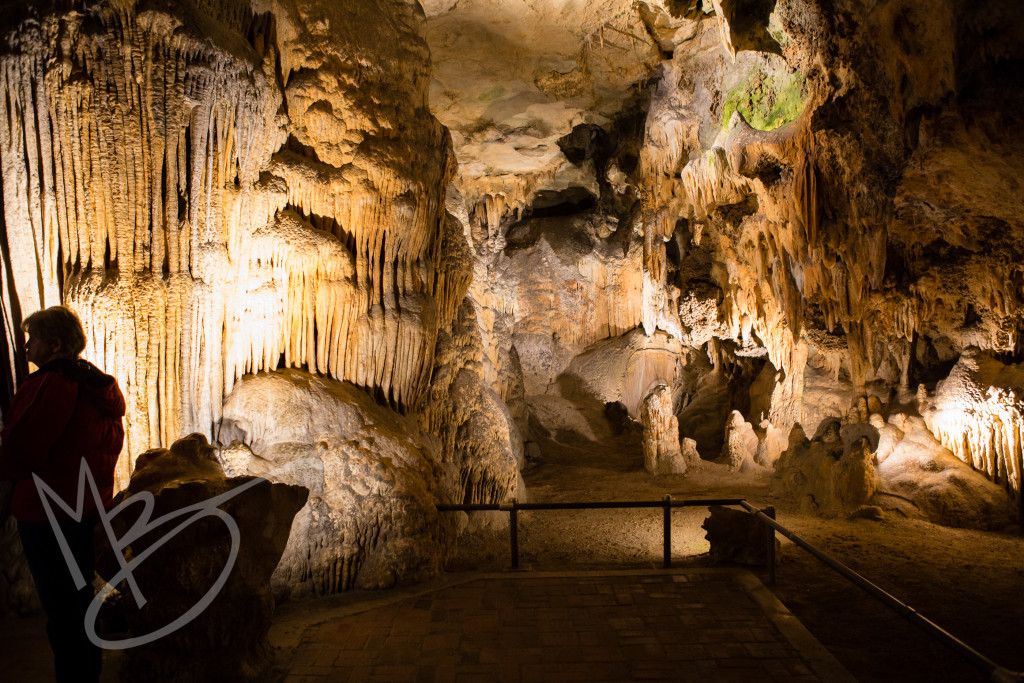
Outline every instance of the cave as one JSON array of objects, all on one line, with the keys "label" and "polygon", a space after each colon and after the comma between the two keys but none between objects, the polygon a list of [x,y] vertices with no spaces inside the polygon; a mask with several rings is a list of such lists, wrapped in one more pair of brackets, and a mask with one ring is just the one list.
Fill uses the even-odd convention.
[{"label": "cave", "polygon": [[[458,604],[452,577],[507,569],[511,509],[525,503],[743,499],[878,584],[1011,672],[1024,670],[1019,641],[1024,583],[1024,137],[1024,10],[1016,0],[268,0],[40,0],[5,4],[0,53],[0,273],[4,323],[2,414],[30,373],[23,319],[58,304],[75,311],[87,335],[83,356],[116,379],[128,406],[114,486],[122,497],[188,482],[264,480],[307,491],[305,504],[236,501],[232,509],[258,537],[261,515],[284,525],[260,560],[259,618],[227,610],[205,635],[268,619],[237,667],[217,669],[220,680],[298,680],[299,675],[378,680],[560,680],[792,680],[806,673],[751,645],[738,654],[727,633],[719,653],[679,658],[619,621],[635,659],[561,664],[550,653],[589,651],[576,636],[496,646],[451,664],[407,662],[425,651],[380,650],[380,669],[355,671],[281,633],[323,634],[296,616],[413,594],[443,614],[451,605],[424,592],[441,580]],[[987,680],[974,664],[936,644],[783,538],[771,600],[796,618],[839,669],[805,671],[811,680]],[[522,563],[537,573],[596,571],[607,578],[556,591],[635,596],[616,570],[662,582],[660,522],[650,511],[536,511],[519,516]],[[4,485],[0,489],[0,637],[15,680],[48,680],[45,635]],[[674,511],[674,571],[706,581],[720,565],[707,506]],[[104,680],[206,680],[203,666],[182,667],[158,644],[108,652]],[[174,551],[201,559],[204,535]],[[543,611],[540,587],[514,598]],[[119,605],[103,607],[104,628],[115,629]],[[374,626],[368,617],[345,626],[348,637]],[[757,567],[740,581],[769,582]],[[159,581],[178,581],[171,561]]]}]

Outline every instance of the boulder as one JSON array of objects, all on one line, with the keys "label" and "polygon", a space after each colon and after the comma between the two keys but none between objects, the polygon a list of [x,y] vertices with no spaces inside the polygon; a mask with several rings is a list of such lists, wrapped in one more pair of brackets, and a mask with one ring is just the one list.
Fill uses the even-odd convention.
[{"label": "boulder", "polygon": [[[768,562],[767,551],[767,534],[765,525],[755,516],[747,512],[721,506],[710,506],[710,516],[702,523],[702,528],[706,530],[706,538],[710,544],[710,559],[715,563],[730,562],[747,565],[765,566]],[[776,551],[779,547],[779,540],[775,539]]]},{"label": "boulder", "polygon": [[[117,586],[128,638],[123,663],[122,677],[134,681],[260,681],[270,670],[272,655],[267,637],[274,606],[270,579],[285,547],[294,515],[305,503],[309,492],[301,486],[278,484],[256,477],[226,477],[205,437],[196,433],[174,443],[170,449],[150,450],[140,456],[130,484],[114,501],[123,507],[110,521],[117,540],[136,530],[136,524],[146,525],[145,532],[133,539],[123,551],[134,587],[119,583],[126,576],[110,545],[118,546],[99,529],[98,573]],[[146,510],[138,501],[152,500],[152,510]]]},{"label": "boulder", "polygon": [[354,588],[387,588],[404,581],[424,580],[439,573],[452,539],[447,526],[454,520],[437,512],[435,505],[443,495],[487,496],[492,488],[503,494],[516,486],[516,457],[498,437],[498,427],[508,427],[507,420],[493,423],[473,410],[452,422],[456,430],[479,435],[480,452],[504,448],[496,476],[489,468],[493,462],[480,457],[465,466],[458,454],[451,451],[443,462],[438,439],[422,431],[414,416],[404,416],[375,402],[371,396],[352,385],[293,370],[250,376],[237,385],[226,403],[220,434],[224,459],[233,473],[265,476],[274,481],[303,485],[310,490],[309,502],[296,516],[291,539],[274,576],[275,595],[279,598],[334,594]]}]

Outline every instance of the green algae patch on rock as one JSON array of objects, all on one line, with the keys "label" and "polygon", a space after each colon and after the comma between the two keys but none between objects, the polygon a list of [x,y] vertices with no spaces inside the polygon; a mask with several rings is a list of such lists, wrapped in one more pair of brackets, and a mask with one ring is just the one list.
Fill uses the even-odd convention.
[{"label": "green algae patch on rock", "polygon": [[769,64],[758,64],[750,72],[726,97],[723,110],[723,127],[727,127],[733,112],[738,111],[752,128],[765,131],[777,128],[796,119],[804,109],[808,95],[806,79],[800,71],[773,67]]}]

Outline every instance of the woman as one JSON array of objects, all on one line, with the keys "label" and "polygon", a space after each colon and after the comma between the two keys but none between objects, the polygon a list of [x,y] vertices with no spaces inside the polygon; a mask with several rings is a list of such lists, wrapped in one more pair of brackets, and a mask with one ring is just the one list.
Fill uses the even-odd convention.
[{"label": "woman", "polygon": [[[113,493],[114,469],[123,444],[125,401],[115,379],[77,356],[85,349],[85,335],[77,316],[69,309],[58,305],[32,314],[21,325],[29,336],[26,346],[28,361],[39,368],[25,379],[13,398],[0,439],[0,478],[15,481],[11,507],[44,611],[48,618],[47,633],[54,655],[57,681],[97,681],[103,654],[85,635],[85,612],[93,598],[94,553],[93,532],[98,519],[96,501],[86,486],[80,515],[69,516],[58,503],[50,502],[55,524],[50,523],[35,476],[54,492],[48,498],[58,497],[73,510],[78,506],[82,462],[89,466],[104,506],[109,506]],[[63,536],[87,585],[79,589],[58,542],[58,534]]]}]

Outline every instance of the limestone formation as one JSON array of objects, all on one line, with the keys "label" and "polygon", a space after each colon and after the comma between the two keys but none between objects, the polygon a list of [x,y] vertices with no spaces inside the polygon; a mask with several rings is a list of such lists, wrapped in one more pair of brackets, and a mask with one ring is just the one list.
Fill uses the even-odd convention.
[{"label": "limestone formation", "polygon": [[758,439],[751,424],[745,421],[741,413],[737,411],[732,411],[727,422],[725,440],[720,461],[725,464],[733,471],[747,471],[757,467],[755,461],[758,447]]},{"label": "limestone formation", "polygon": [[296,516],[286,550],[274,576],[275,591],[282,596],[323,595],[360,587],[391,586],[400,579],[435,574],[444,554],[444,521],[432,507],[441,474],[435,444],[421,436],[413,419],[405,418],[381,406],[354,387],[291,370],[251,377],[238,384],[225,404],[223,421],[219,434],[225,468],[233,474],[264,476],[272,481],[305,486],[310,492],[309,502]]},{"label": "limestone formation", "polygon": [[666,386],[674,399],[681,394],[693,391],[699,365],[694,358],[695,354],[688,352],[678,341],[663,333],[647,336],[642,329],[634,329],[624,335],[611,338],[594,344],[574,357],[560,373],[547,383],[557,385],[551,389],[565,395],[581,394],[594,397],[603,403],[622,403],[631,417],[639,420],[644,400],[659,386]]},{"label": "limestone formation", "polygon": [[929,429],[955,456],[1003,487],[1016,501],[1020,510],[1024,503],[1022,492],[1022,461],[1024,449],[1024,404],[1018,396],[1024,397],[1024,368],[1019,364],[1006,365],[976,349],[969,349],[962,354],[948,377],[937,384],[934,396],[929,396],[922,413]]},{"label": "limestone formation", "polygon": [[[235,3],[172,3],[156,8],[109,2],[87,3],[85,12],[35,7],[5,18],[4,103],[5,222],[9,239],[39,246],[34,252],[19,249],[11,267],[15,290],[7,298],[27,312],[62,298],[78,310],[90,335],[87,355],[118,378],[129,405],[127,452],[133,456],[195,429],[210,436],[225,397],[242,374],[286,366],[327,374],[375,390],[402,410],[416,404],[426,390],[440,311],[452,311],[452,290],[439,269],[445,186],[452,170],[448,135],[427,109],[430,63],[415,2],[323,4],[303,1],[270,4],[257,10]],[[118,470],[122,487],[133,465],[127,457]]]},{"label": "limestone formation", "polygon": [[643,440],[644,466],[647,472],[656,475],[685,473],[688,463],[681,450],[678,425],[674,412],[672,393],[666,385],[658,385],[642,402],[640,421],[643,426]]},{"label": "limestone formation", "polygon": [[[306,501],[307,491],[302,487],[240,477],[226,477],[204,436],[195,434],[175,442],[170,449],[152,450],[140,455],[137,468],[121,499],[141,501],[143,495],[152,495],[152,509],[135,502],[124,507],[110,522],[117,539],[128,537],[136,524],[149,524],[170,515],[157,529],[132,540],[123,552],[126,559],[139,559],[130,566],[132,583],[115,586],[121,592],[118,606],[128,626],[128,638],[145,638],[184,617],[195,607],[198,613],[153,641],[125,649],[122,672],[125,679],[145,681],[177,681],[264,680],[272,662],[268,636],[274,604],[269,581],[287,541],[293,517]],[[98,559],[98,572],[109,580],[123,568],[108,546]],[[223,501],[207,515],[194,513],[215,498]],[[180,511],[194,508],[190,516],[182,517]],[[182,525],[181,533],[172,533],[176,525]]]},{"label": "limestone formation", "polygon": [[[423,5],[427,16],[427,38],[437,67],[431,87],[431,107],[441,121],[450,128],[461,167],[457,183],[486,232],[495,232],[504,217],[528,209],[540,193],[597,185],[593,170],[581,169],[562,152],[557,142],[578,124],[604,125],[618,114],[624,93],[647,79],[661,58],[659,48],[645,26],[658,15],[668,16],[663,2],[634,3],[630,0],[538,3],[521,0],[430,0]],[[587,160],[592,167],[601,160]]]},{"label": "limestone formation", "polygon": [[876,501],[884,508],[892,508],[913,516],[919,515],[941,524],[957,527],[1002,529],[1012,522],[1015,514],[1003,488],[959,460],[934,437],[920,417],[895,414],[881,427],[879,445],[876,454],[879,486]]},{"label": "limestone formation", "polygon": [[865,439],[858,440],[849,447],[844,447],[839,421],[829,421],[822,425],[814,439],[808,441],[800,425],[795,426],[789,435],[789,446],[776,464],[772,487],[772,493],[792,503],[807,512],[829,516],[848,515],[869,501],[875,492],[876,480],[874,456]]},{"label": "limestone formation", "polygon": [[521,434],[510,408],[522,394],[522,378],[516,367],[499,374],[498,393],[485,381],[481,363],[483,351],[475,308],[468,297],[460,308],[450,335],[442,333],[439,338],[430,399],[421,418],[424,429],[440,438],[440,455],[445,475],[441,493],[444,500],[467,504],[506,502],[514,498],[525,502],[527,494],[518,473],[525,462]]},{"label": "limestone formation", "polygon": [[771,490],[788,505],[795,505],[806,511],[827,516],[851,515],[866,507],[952,526],[975,528],[1003,528],[1014,518],[1012,507],[1002,488],[957,459],[929,432],[922,418],[894,411],[886,422],[878,413],[871,414],[870,423],[841,424],[836,418],[823,421],[814,439],[808,442],[800,426],[792,428],[787,449],[776,464]]}]

